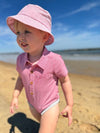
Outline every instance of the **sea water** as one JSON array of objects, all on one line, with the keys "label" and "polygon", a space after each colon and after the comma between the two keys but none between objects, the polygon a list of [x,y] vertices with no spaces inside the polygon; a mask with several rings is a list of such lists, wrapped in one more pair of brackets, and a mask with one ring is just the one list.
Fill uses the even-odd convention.
[{"label": "sea water", "polygon": [[[86,60],[91,61],[100,61],[100,49],[96,49],[98,50],[71,50],[67,51],[69,50],[65,51],[67,50],[57,51],[52,51],[59,54],[60,54],[64,60],[84,60],[88,61]],[[16,60],[18,56],[20,53],[0,53],[0,61],[8,62],[9,63],[16,64]]]},{"label": "sea water", "polygon": [[7,63],[16,64],[16,61],[19,54],[17,53],[2,53],[4,54],[0,54],[0,61],[7,62]]},{"label": "sea water", "polygon": [[56,53],[60,53],[58,54],[62,55],[63,59],[66,60],[84,60],[88,61],[86,60],[91,61],[100,61],[100,49],[93,49],[87,50],[89,49],[83,50],[85,49],[81,50],[71,50],[67,51],[69,50],[60,51],[56,51]]},{"label": "sea water", "polygon": [[[67,63],[67,61],[71,61],[74,62],[70,64],[70,63],[66,64],[69,72],[72,73],[82,74],[94,76],[99,76],[100,78],[100,65],[99,67],[100,63],[100,50],[96,51],[95,50],[89,51],[90,50],[86,51],[88,50],[84,51],[75,51],[77,50],[71,51],[67,51],[63,50],[65,51],[53,51],[56,53],[60,54],[65,61]],[[4,54],[0,54],[0,61],[6,62],[9,63],[16,64],[16,62],[17,58],[20,53],[2,53]],[[79,63],[78,66],[76,65],[78,63]],[[76,62],[76,63],[75,65],[75,60]],[[81,60],[81,65],[80,63]],[[83,61],[83,65],[82,63]],[[80,62],[77,62],[78,61]]]}]

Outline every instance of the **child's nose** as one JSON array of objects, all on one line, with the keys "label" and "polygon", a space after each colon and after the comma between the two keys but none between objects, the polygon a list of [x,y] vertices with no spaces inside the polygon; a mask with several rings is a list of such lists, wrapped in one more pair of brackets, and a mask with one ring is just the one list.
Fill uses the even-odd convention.
[{"label": "child's nose", "polygon": [[20,34],[20,39],[23,40],[25,39],[25,34],[23,33]]}]

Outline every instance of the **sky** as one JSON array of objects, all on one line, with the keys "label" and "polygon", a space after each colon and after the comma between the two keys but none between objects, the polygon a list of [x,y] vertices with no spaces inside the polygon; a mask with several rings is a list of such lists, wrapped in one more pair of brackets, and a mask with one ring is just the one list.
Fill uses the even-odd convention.
[{"label": "sky", "polygon": [[100,0],[0,0],[0,53],[13,52],[20,52],[22,51],[17,44],[16,39],[16,35],[13,34],[8,27],[6,23],[6,18],[9,16],[16,15],[25,5],[30,4],[36,4],[40,6],[49,11],[52,17],[52,32],[55,38],[55,40],[53,44],[47,47],[50,50],[62,50],[67,49],[67,50],[71,49],[75,49],[94,48],[100,48]]}]

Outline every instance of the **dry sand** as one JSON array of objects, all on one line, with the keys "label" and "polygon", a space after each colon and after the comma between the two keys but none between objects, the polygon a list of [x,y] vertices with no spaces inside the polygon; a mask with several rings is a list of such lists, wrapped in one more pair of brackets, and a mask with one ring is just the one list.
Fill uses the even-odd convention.
[{"label": "dry sand", "polygon": [[[57,126],[56,133],[100,133],[100,77],[84,75],[75,74],[71,74],[69,73],[73,88],[74,103],[73,110],[73,121],[72,125],[68,128],[68,121],[67,119],[60,116],[59,119]],[[24,91],[22,91],[22,93],[19,98],[19,106],[14,115],[9,114],[9,107],[11,99],[14,86],[16,81],[17,75],[17,73],[15,69],[15,65],[13,65],[6,63],[0,62],[0,133],[37,133],[39,126],[39,125],[32,116],[28,108],[27,100],[26,100]],[[63,93],[61,89],[61,87],[59,87],[60,95],[60,111],[64,108],[65,104]],[[76,63],[78,62],[74,62],[70,61],[69,63],[73,65],[73,67],[77,66],[79,70],[79,64]],[[95,73],[100,73],[100,71],[99,71],[94,70],[97,72]],[[87,64],[90,62],[86,62]]]}]

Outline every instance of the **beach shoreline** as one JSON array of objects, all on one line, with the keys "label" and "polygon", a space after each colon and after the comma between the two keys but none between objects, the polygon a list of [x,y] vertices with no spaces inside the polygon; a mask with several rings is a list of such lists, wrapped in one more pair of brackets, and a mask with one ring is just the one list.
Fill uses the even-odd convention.
[{"label": "beach shoreline", "polygon": [[[66,118],[59,116],[56,132],[54,133],[100,133],[100,77],[82,74],[76,74],[68,72],[71,80],[73,91],[74,104],[73,107],[73,121],[72,125],[68,128],[68,121]],[[19,105],[17,111],[15,108],[15,114],[10,114],[9,111],[10,102],[12,97],[12,95],[16,80],[18,75],[16,71],[16,66],[13,64],[2,62],[0,62],[0,102],[0,117],[2,121],[0,125],[0,131],[3,133],[12,132],[14,129],[15,133],[19,133],[24,132],[26,129],[28,133],[28,130],[37,130],[35,126],[37,125],[37,129],[40,125],[33,120],[35,120],[31,114],[29,110],[28,104],[26,98],[24,90],[22,92],[19,98]],[[66,104],[65,102],[63,93],[60,84],[59,85],[60,101],[59,105],[60,109],[61,112],[63,108],[64,108]],[[75,67],[76,66],[79,70],[79,65],[76,61],[76,64],[70,61],[71,65]],[[68,67],[69,62],[67,60],[67,65]],[[27,123],[27,124],[25,127],[25,123]]]},{"label": "beach shoreline", "polygon": [[[100,61],[94,60],[72,60],[66,59],[68,60],[65,59],[64,61],[67,68],[69,72],[70,73],[75,74],[86,75],[89,76],[87,75],[91,76],[100,77]],[[10,65],[10,64],[14,66],[17,64],[15,62],[17,61],[12,62],[12,60],[9,64],[9,61],[5,61],[7,60],[3,61],[0,61],[0,63],[6,63]]]}]

